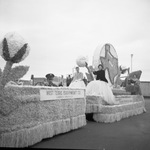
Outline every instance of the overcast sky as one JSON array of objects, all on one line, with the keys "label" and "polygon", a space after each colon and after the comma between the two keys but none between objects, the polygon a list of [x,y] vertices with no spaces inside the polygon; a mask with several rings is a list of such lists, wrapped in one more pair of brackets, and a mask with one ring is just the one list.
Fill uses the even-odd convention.
[{"label": "overcast sky", "polygon": [[[131,67],[131,54],[133,54],[133,71],[142,70],[141,81],[150,81],[150,29],[150,0],[0,0],[0,41],[6,33],[15,31],[21,35],[27,42],[31,48],[29,56],[22,62],[16,65],[26,65],[31,67],[28,72],[24,77],[24,79],[30,79],[32,73],[36,77],[45,77],[46,74],[51,72],[58,76],[61,75],[67,76],[65,75],[72,73],[72,69],[76,64],[76,58],[80,55],[88,56],[89,61],[89,65],[91,65],[94,52],[97,46],[101,47],[106,43],[112,44],[116,51],[118,56],[119,64],[127,67]],[[0,66],[2,70],[6,62],[0,56]],[[82,68],[79,70],[84,72],[87,70]]]}]

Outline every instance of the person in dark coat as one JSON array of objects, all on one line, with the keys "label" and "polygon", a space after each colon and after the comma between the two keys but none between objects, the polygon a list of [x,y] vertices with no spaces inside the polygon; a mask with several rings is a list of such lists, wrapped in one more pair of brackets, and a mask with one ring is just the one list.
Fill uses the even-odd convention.
[{"label": "person in dark coat", "polygon": [[66,85],[69,86],[72,80],[71,76],[69,74],[68,77],[66,79]]},{"label": "person in dark coat", "polygon": [[52,86],[57,87],[57,85],[53,83],[53,80],[55,76],[53,75],[55,74],[50,73],[45,76],[47,78],[48,86]]},{"label": "person in dark coat", "polygon": [[105,76],[105,70],[103,69],[103,65],[101,64],[99,64],[98,67],[99,70],[97,71],[93,71],[93,74],[96,75],[96,80],[104,81],[104,82],[108,83],[108,82]]}]

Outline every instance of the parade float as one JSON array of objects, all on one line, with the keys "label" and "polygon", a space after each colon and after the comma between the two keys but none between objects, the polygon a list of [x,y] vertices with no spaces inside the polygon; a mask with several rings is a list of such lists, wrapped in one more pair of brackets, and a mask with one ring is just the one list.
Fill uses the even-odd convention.
[{"label": "parade float", "polygon": [[14,84],[11,83],[15,83],[26,74],[29,68],[28,66],[17,66],[13,68],[12,67],[14,63],[18,63],[25,59],[28,56],[30,49],[29,45],[27,44],[21,36],[15,33],[8,33],[3,39],[0,44],[0,53],[2,57],[6,62],[4,69],[0,69],[0,147],[27,147],[41,141],[42,139],[52,137],[58,134],[63,133],[82,127],[86,125],[86,121],[85,114],[86,108],[85,89],[74,89],[62,87],[31,86],[26,86]]},{"label": "parade float", "polygon": [[[128,87],[121,87],[120,85],[121,81],[120,76],[121,73],[118,64],[118,57],[116,52],[114,48],[111,44],[105,44],[102,48],[98,47],[97,48],[94,53],[93,60],[93,64],[92,64],[95,69],[100,64],[103,64],[106,76],[107,80],[108,78],[108,83],[111,87],[116,100],[120,103],[116,105],[110,105],[105,102],[103,98],[103,95],[86,95],[86,114],[93,114],[93,119],[97,122],[111,123],[117,121],[121,120],[121,119],[130,117],[131,116],[140,114],[146,111],[145,108],[145,104],[143,96],[140,94],[135,93],[133,94],[130,90],[130,86]],[[134,73],[132,73],[131,76],[132,77]],[[127,77],[128,81],[129,77]]]}]

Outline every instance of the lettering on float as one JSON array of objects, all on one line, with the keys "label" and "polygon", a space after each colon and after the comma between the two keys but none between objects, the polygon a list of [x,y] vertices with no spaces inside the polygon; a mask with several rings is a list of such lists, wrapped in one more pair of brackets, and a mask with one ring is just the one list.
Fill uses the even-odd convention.
[{"label": "lettering on float", "polygon": [[48,100],[64,99],[77,98],[84,98],[85,96],[85,90],[83,89],[40,89],[40,99],[41,101]]}]

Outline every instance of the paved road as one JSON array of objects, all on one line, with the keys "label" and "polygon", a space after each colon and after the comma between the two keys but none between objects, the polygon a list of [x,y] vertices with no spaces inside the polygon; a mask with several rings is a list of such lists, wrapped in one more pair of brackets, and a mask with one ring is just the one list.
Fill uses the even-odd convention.
[{"label": "paved road", "polygon": [[90,149],[111,150],[150,150],[150,98],[145,98],[147,112],[139,115],[124,119],[118,122],[105,124],[107,123],[98,123],[91,121],[87,121],[87,125],[79,129],[68,132],[68,133],[57,135],[51,138],[45,139],[38,143],[30,147],[32,148],[57,149]]}]

